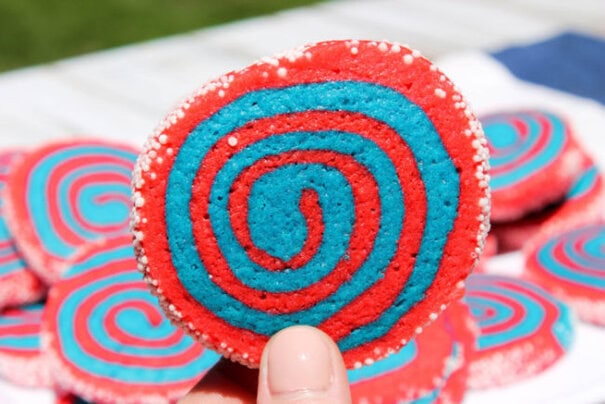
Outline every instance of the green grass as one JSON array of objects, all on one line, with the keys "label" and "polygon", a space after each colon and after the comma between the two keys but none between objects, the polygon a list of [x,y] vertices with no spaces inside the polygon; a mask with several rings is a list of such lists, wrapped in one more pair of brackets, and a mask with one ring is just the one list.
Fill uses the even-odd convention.
[{"label": "green grass", "polygon": [[0,0],[0,71],[46,62],[93,51],[197,29],[208,26],[303,5],[320,2],[319,0],[155,0]]}]

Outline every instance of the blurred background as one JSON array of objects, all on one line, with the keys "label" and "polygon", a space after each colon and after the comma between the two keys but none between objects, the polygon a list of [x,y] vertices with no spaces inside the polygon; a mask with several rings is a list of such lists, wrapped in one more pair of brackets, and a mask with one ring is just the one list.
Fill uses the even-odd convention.
[{"label": "blurred background", "polygon": [[[280,51],[318,40],[359,38],[396,41],[420,50],[454,81],[479,116],[504,109],[547,109],[566,116],[584,149],[588,150],[603,173],[605,166],[605,28],[605,3],[601,0],[326,0],[100,0],[0,0],[0,149],[30,149],[57,140],[91,136],[128,143],[139,149],[160,121],[180,101],[206,81]],[[577,339],[569,353],[558,364],[537,377],[503,388],[470,392],[465,403],[605,403],[605,328],[578,322]],[[519,276],[523,269],[523,254],[518,251],[485,259],[487,272]],[[26,389],[14,389],[0,379],[0,402],[55,402],[50,390],[43,400]]]},{"label": "blurred background", "polygon": [[299,6],[317,3],[322,0],[223,0],[219,1],[205,0],[118,0],[96,1],[62,0],[0,0],[0,71],[47,62],[84,53],[179,33]]}]

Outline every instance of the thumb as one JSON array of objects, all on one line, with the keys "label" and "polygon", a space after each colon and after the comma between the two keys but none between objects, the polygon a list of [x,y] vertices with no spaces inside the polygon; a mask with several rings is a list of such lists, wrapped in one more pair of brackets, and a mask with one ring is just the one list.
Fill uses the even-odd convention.
[{"label": "thumb", "polygon": [[334,404],[347,404],[351,402],[350,394],[346,371],[340,352],[331,338],[316,328],[305,326],[295,326],[283,330],[272,337],[265,348],[261,361],[259,378],[258,399],[259,404],[297,403],[302,404],[308,403],[319,404],[327,403]]}]

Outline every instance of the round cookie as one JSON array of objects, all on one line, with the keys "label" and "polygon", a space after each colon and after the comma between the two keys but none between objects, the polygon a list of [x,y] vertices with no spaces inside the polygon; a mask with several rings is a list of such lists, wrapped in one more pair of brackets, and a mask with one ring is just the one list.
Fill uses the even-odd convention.
[{"label": "round cookie", "polygon": [[50,387],[52,383],[47,359],[41,354],[40,332],[42,313],[44,308],[42,304],[38,303],[20,307],[5,309],[0,314],[0,376],[16,384],[32,387]]},{"label": "round cookie", "polygon": [[535,239],[524,253],[526,261],[525,270],[525,275],[571,305],[581,319],[598,325],[605,326],[605,222],[601,221],[572,227],[565,229],[561,227],[560,232],[549,234],[545,233]]},{"label": "round cookie", "polygon": [[49,283],[55,282],[67,265],[67,261],[80,248],[93,240],[127,234],[129,229],[130,190],[131,174],[138,153],[129,146],[90,139],[86,140],[68,140],[45,145],[26,154],[11,167],[6,196],[6,217],[9,228],[32,270]]},{"label": "round cookie", "polygon": [[53,285],[49,294],[42,332],[45,349],[56,381],[61,389],[93,402],[140,402],[175,401],[188,392],[221,356],[204,348],[178,328],[173,326],[165,316],[137,270],[130,236],[93,245],[78,256],[59,282]]},{"label": "round cookie", "polygon": [[6,184],[11,162],[20,154],[17,152],[4,152],[0,154],[0,309],[9,306],[18,306],[23,304],[36,302],[42,298],[46,291],[46,287],[43,283],[28,267],[21,257],[15,246],[13,238],[8,229],[5,222],[5,216],[4,199],[6,191]]},{"label": "round cookie", "polygon": [[469,277],[467,281],[466,300],[479,328],[479,334],[475,349],[471,356],[468,384],[470,388],[488,388],[512,383],[537,374],[557,361],[568,349],[572,341],[574,332],[568,308],[556,298],[532,283],[519,279],[493,275],[476,274]]},{"label": "round cookie", "polygon": [[360,41],[330,41],[312,45],[264,60],[206,84],[167,117],[148,141],[135,169],[133,183],[135,249],[146,279],[159,296],[168,315],[206,345],[243,364],[256,368],[265,344],[272,334],[290,325],[305,324],[319,327],[337,342],[348,368],[383,358],[391,350],[397,350],[436,314],[441,306],[462,294],[463,282],[482,251],[489,214],[486,142],[479,124],[452,83],[419,53],[393,43]]},{"label": "round cookie", "polygon": [[519,218],[528,212],[535,211],[562,198],[568,190],[581,169],[582,154],[572,135],[570,126],[559,116],[549,112],[533,110],[504,112],[485,116],[480,119],[489,143],[490,154],[491,176],[490,186],[492,190],[492,214],[491,218],[493,222],[507,221]]},{"label": "round cookie", "polygon": [[[457,339],[457,331],[470,347],[474,341],[474,337],[470,333],[467,323],[470,317],[468,310],[458,307],[462,303],[454,302],[437,320],[425,328],[398,352],[369,366],[353,369],[348,371],[352,400],[355,403],[412,402],[443,402],[440,396],[448,397],[447,402],[460,402],[465,389],[466,379],[459,383],[459,377],[456,373],[463,367],[465,344]],[[448,391],[443,391],[448,384]]]}]

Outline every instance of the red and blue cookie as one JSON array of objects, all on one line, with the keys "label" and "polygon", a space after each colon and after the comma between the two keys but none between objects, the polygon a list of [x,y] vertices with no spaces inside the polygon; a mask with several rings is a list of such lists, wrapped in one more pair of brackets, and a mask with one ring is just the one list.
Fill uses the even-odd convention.
[{"label": "red and blue cookie", "polygon": [[561,227],[561,223],[585,223],[605,217],[603,207],[605,203],[605,183],[601,172],[591,159],[585,157],[581,171],[566,194],[563,200],[515,221],[494,224],[491,230],[498,240],[499,251],[504,252],[522,249],[531,237],[544,232],[553,234],[557,228]]},{"label": "red and blue cookie", "polygon": [[208,346],[241,363],[256,368],[267,340],[281,329],[298,323],[319,327],[337,342],[348,368],[375,361],[400,348],[448,302],[461,295],[465,279],[482,251],[489,215],[486,142],[479,124],[452,83],[419,53],[394,43],[361,41],[332,41],[315,44],[260,62],[210,82],[168,116],[147,143],[135,169],[133,226],[137,256],[147,279],[169,315]]},{"label": "red and blue cookie", "polygon": [[452,371],[446,379],[441,387],[438,397],[438,403],[459,403],[463,402],[467,389],[469,370],[469,366],[471,358],[474,353],[476,341],[479,334],[478,327],[474,318],[471,314],[469,308],[463,298],[448,307],[444,314],[448,328],[457,345],[456,356],[453,360],[453,364]]},{"label": "red and blue cookie", "polygon": [[564,202],[545,223],[540,231],[553,233],[562,227],[568,227],[573,224],[578,225],[588,223],[605,219],[605,180],[602,173],[596,164],[590,159],[586,159],[582,172],[575,180],[571,188],[568,192]]},{"label": "red and blue cookie", "polygon": [[46,291],[46,287],[43,283],[28,267],[17,250],[13,238],[6,225],[5,219],[4,196],[6,192],[6,185],[11,163],[20,154],[16,152],[0,153],[0,309],[9,306],[18,306],[23,304],[36,302],[42,298]]},{"label": "red and blue cookie", "polygon": [[42,313],[45,307],[41,304],[37,303],[16,308],[5,309],[0,314],[0,376],[16,384],[33,387],[48,387],[52,385],[49,365],[47,359],[41,354],[40,332]]},{"label": "red and blue cookie", "polygon": [[526,264],[525,271],[526,276],[550,291],[573,307],[581,319],[595,324],[605,326],[605,222],[601,221],[572,227],[551,235],[542,235],[532,242],[530,247],[525,251]]},{"label": "red and blue cookie", "polygon": [[519,279],[501,276],[478,274],[469,277],[467,281],[466,300],[479,328],[479,335],[470,362],[468,385],[472,388],[488,388],[512,383],[529,377],[539,373],[560,359],[569,348],[572,342],[574,330],[569,309],[557,299],[535,284]]},{"label": "red and blue cookie", "polygon": [[219,355],[206,349],[168,321],[137,270],[130,236],[92,246],[78,256],[60,281],[51,288],[43,321],[42,336],[47,357],[59,388],[91,402],[158,402],[175,401],[188,392],[210,367],[218,361]]},{"label": "red and blue cookie", "polygon": [[549,112],[533,110],[498,113],[482,117],[481,121],[489,144],[490,153],[492,201],[492,221],[496,222],[514,220],[548,205],[564,197],[581,169],[582,154],[571,132],[570,126],[559,116]]},{"label": "red and blue cookie", "polygon": [[[471,347],[475,339],[469,326],[470,316],[467,309],[458,306],[462,303],[455,302],[436,321],[425,328],[398,352],[369,366],[347,371],[353,403],[363,403],[404,402],[409,403],[460,402],[466,388],[466,378],[460,379],[461,374],[457,373],[463,368],[465,344]],[[465,342],[458,340],[458,332]]]},{"label": "red and blue cookie", "polygon": [[602,174],[596,164],[592,161],[588,161],[578,177],[574,181],[573,185],[566,195],[567,202],[564,206],[570,206],[567,204],[574,204],[574,210],[581,209],[583,208],[576,204],[586,204],[591,206],[591,210],[595,209],[594,205],[595,205],[594,201],[597,200],[601,201],[605,190],[605,182]]},{"label": "red and blue cookie", "polygon": [[455,350],[448,360],[448,366],[438,388],[432,392],[418,400],[419,404],[433,403],[438,404],[458,404],[462,403],[467,390],[466,384],[467,382],[467,364],[464,360],[464,354],[460,344],[457,344]]},{"label": "red and blue cookie", "polygon": [[131,173],[138,153],[130,146],[92,140],[72,140],[45,145],[27,154],[11,167],[6,197],[6,214],[7,222],[18,246],[31,268],[48,283],[54,282],[65,268],[69,259],[80,248],[93,240],[127,234],[129,230],[130,191]]}]

